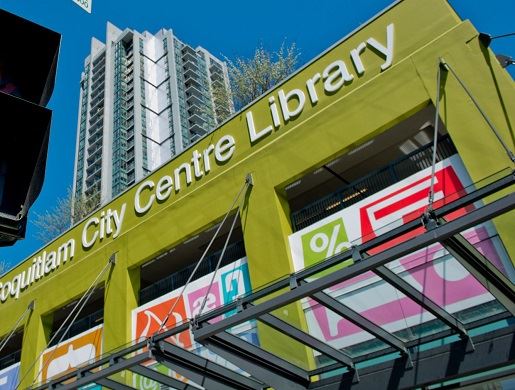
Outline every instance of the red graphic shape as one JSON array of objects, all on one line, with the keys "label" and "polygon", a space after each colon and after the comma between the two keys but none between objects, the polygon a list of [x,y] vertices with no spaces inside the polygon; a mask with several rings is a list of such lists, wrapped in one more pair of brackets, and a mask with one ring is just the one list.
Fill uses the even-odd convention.
[{"label": "red graphic shape", "polygon": [[[150,307],[144,309],[140,309],[136,316],[136,338],[139,340],[149,337],[159,330],[164,320],[177,299],[179,299],[173,311],[169,316],[159,333],[173,328],[178,325],[187,320],[187,315],[183,296],[179,298],[175,297]],[[189,331],[185,331],[169,338],[168,341],[183,348],[190,348],[192,344],[191,336]]]}]

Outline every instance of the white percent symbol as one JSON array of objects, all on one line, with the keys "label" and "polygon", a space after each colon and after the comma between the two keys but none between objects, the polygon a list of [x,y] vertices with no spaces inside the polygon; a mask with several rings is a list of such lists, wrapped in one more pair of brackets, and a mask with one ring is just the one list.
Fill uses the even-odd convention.
[{"label": "white percent symbol", "polygon": [[313,236],[310,241],[310,247],[313,252],[320,253],[325,251],[327,258],[341,252],[346,249],[351,247],[350,243],[345,241],[346,242],[337,243],[338,238],[341,226],[341,223],[334,226],[330,237],[325,233],[321,232],[314,235]]}]

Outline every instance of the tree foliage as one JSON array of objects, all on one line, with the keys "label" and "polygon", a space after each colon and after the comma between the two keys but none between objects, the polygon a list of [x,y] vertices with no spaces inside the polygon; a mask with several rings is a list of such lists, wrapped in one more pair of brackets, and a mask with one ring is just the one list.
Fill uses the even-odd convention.
[{"label": "tree foliage", "polygon": [[98,195],[73,199],[72,191],[69,187],[65,197],[58,198],[54,207],[50,210],[46,210],[41,214],[36,213],[33,222],[37,229],[34,237],[44,244],[45,244],[66,231],[76,222],[80,221],[96,208],[99,204],[100,199]]},{"label": "tree foliage", "polygon": [[224,58],[227,63],[232,95],[236,109],[240,109],[260,96],[265,92],[287,77],[295,70],[300,53],[294,43],[287,48],[283,42],[278,52],[268,52],[262,45],[256,49],[253,57],[249,59],[238,58],[234,61]]},{"label": "tree foliage", "polygon": [[214,108],[217,124],[219,124],[229,117],[231,114],[231,105],[230,101],[232,98],[230,91],[223,85],[217,84],[212,86],[212,95],[214,104]]}]

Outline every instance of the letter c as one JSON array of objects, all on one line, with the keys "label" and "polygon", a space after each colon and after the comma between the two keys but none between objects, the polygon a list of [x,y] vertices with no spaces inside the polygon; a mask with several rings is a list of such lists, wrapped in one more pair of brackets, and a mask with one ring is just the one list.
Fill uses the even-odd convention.
[{"label": "letter c", "polygon": [[144,214],[149,211],[155,199],[155,195],[153,194],[150,196],[148,202],[143,206],[141,205],[140,200],[140,195],[142,191],[146,188],[151,189],[151,191],[154,187],[154,182],[150,180],[147,180],[140,185],[135,194],[134,205],[135,211],[139,214]]},{"label": "letter c", "polygon": [[98,232],[96,229],[95,231],[91,239],[92,240],[88,240],[87,235],[87,231],[90,225],[93,225],[98,226],[100,221],[97,217],[92,217],[94,218],[89,219],[85,226],[84,226],[82,234],[82,246],[85,248],[90,248],[95,242],[98,237]]}]

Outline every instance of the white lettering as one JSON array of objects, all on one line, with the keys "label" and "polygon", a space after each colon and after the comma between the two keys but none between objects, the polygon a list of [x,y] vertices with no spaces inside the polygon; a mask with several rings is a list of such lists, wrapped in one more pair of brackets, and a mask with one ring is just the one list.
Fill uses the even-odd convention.
[{"label": "white lettering", "polygon": [[273,123],[274,128],[277,129],[279,126],[280,128],[280,119],[278,110],[277,105],[275,102],[275,100],[274,96],[271,96],[269,99],[270,109],[272,117]]},{"label": "white lettering", "polygon": [[384,46],[375,39],[370,37],[367,41],[367,44],[375,49],[381,53],[385,58],[385,62],[381,66],[381,70],[384,70],[391,66],[393,61],[394,49],[394,25],[390,23],[387,27],[387,40],[386,47]]},{"label": "white lettering", "polygon": [[229,135],[224,135],[226,136],[221,137],[217,143],[215,147],[215,158],[217,162],[226,162],[231,158],[234,153],[235,149],[235,141],[233,137]]},{"label": "white lettering", "polygon": [[337,60],[326,67],[323,72],[324,85],[324,89],[326,92],[333,93],[339,90],[343,86],[345,82],[349,82],[353,80],[353,76],[348,71],[345,63],[341,60]]},{"label": "white lettering", "polygon": [[22,292],[30,285],[58,268],[61,262],[65,263],[68,258],[68,247],[70,250],[70,260],[74,255],[75,241],[73,238],[58,247],[57,251],[49,251],[45,250],[39,255],[34,257],[29,267],[16,275],[9,281],[0,283],[0,301],[5,302],[10,296],[17,300]]},{"label": "white lettering", "polygon": [[136,213],[141,215],[146,213],[151,207],[155,199],[155,195],[151,194],[147,202],[143,207],[141,204],[141,192],[145,189],[154,189],[154,182],[150,180],[147,180],[140,185],[135,193],[134,206]]},{"label": "white lettering", "polygon": [[358,75],[360,75],[364,74],[365,70],[363,63],[360,57],[361,53],[366,49],[366,44],[362,41],[357,47],[356,49],[351,50],[350,55],[355,68]]},{"label": "white lettering", "polygon": [[255,126],[252,112],[248,111],[246,114],[246,120],[251,143],[253,143],[266,136],[271,133],[273,129],[272,125],[270,125],[257,132]]},{"label": "white lettering", "polygon": [[126,203],[123,203],[121,207],[120,214],[115,210],[114,210],[112,214],[113,216],[113,220],[116,230],[112,237],[113,239],[119,236],[123,222],[124,217],[126,208]]},{"label": "white lettering", "polygon": [[[70,239],[65,243],[60,246],[59,247],[57,251],[57,265],[58,267],[61,263],[65,264],[69,258],[70,260],[74,257],[75,247],[75,241],[74,239]],[[70,252],[68,254],[68,248],[70,248]]]},{"label": "white lettering", "polygon": [[[294,89],[289,92],[286,95],[282,89],[278,91],[279,100],[284,120],[286,123],[291,119],[293,119],[299,115],[302,111],[304,107],[305,101],[305,96],[303,92],[299,89]],[[287,103],[293,98],[298,101],[297,107],[292,110],[291,111]]]},{"label": "white lettering", "polygon": [[181,170],[183,170],[185,174],[186,180],[186,184],[187,186],[191,184],[192,180],[191,168],[190,164],[186,163],[182,163],[179,167],[174,170],[175,191],[177,192],[180,191],[181,187],[180,174]]},{"label": "white lettering", "polygon": [[309,97],[312,105],[315,105],[318,101],[318,95],[315,88],[315,83],[317,83],[321,78],[321,77],[320,73],[316,73],[313,77],[309,79],[306,83],[307,88]]},{"label": "white lettering", "polygon": [[98,237],[99,233],[97,230],[95,230],[91,239],[88,239],[88,230],[90,226],[98,226],[100,221],[97,217],[91,217],[86,223],[83,229],[82,236],[82,246],[87,249],[91,247],[95,242]]},{"label": "white lettering", "polygon": [[203,152],[204,168],[205,173],[208,173],[210,170],[211,169],[210,164],[210,159],[209,155],[214,151],[214,145],[210,144]]},{"label": "white lettering", "polygon": [[21,278],[21,274],[18,274],[13,278],[11,282],[10,295],[16,299],[19,297],[20,290],[21,286],[20,280]]},{"label": "white lettering", "polygon": [[56,253],[53,251],[51,251],[48,255],[45,261],[45,264],[44,269],[45,275],[56,269]]},{"label": "white lettering", "polygon": [[0,299],[3,303],[8,298],[11,290],[11,283],[8,281],[4,283],[0,291]]},{"label": "white lettering", "polygon": [[200,160],[202,157],[202,155],[196,150],[194,150],[192,154],[192,158],[191,160],[193,164],[194,168],[194,172],[195,176],[197,179],[202,177],[203,175],[203,173],[200,166]]},{"label": "white lettering", "polygon": [[171,177],[167,175],[165,175],[158,181],[156,189],[156,197],[158,201],[165,201],[170,195],[172,191],[173,182]]}]

